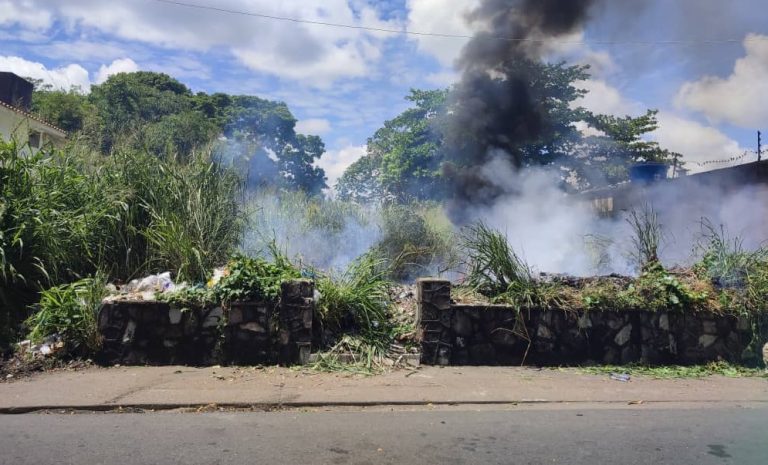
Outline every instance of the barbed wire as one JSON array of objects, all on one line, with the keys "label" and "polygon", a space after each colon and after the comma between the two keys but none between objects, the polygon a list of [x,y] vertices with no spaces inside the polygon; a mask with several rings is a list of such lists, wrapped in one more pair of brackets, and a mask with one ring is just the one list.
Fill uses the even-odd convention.
[{"label": "barbed wire", "polygon": [[748,156],[752,154],[757,155],[757,151],[753,150],[745,150],[741,155],[735,156],[728,158],[709,160],[701,162],[688,162],[691,164],[701,167],[716,164],[722,164],[736,162],[742,160]]}]

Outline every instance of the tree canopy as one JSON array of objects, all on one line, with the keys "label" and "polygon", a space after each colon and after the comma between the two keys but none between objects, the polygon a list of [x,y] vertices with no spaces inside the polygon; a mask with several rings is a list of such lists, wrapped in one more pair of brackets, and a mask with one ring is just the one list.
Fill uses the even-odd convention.
[{"label": "tree canopy", "polygon": [[[519,89],[515,98],[527,100],[521,105],[526,111],[512,112],[509,120],[485,119],[483,107],[491,114],[499,113],[488,108],[495,105],[514,106],[514,102],[474,101],[456,93],[464,92],[459,88],[436,90],[412,90],[406,98],[414,105],[382,126],[369,140],[367,154],[351,165],[339,180],[336,189],[341,198],[364,202],[375,200],[407,201],[413,199],[435,199],[444,195],[448,179],[456,173],[460,173],[487,158],[489,147],[502,152],[518,170],[534,166],[549,166],[560,171],[564,182],[576,190],[619,182],[628,179],[628,169],[631,164],[646,161],[670,162],[680,157],[643,137],[658,128],[657,112],[652,110],[639,117],[595,114],[577,105],[578,100],[588,92],[577,85],[589,77],[587,66],[569,66],[564,63],[551,64],[522,60],[513,65],[521,69],[510,70],[511,75],[525,75],[525,88]],[[510,83],[488,75],[485,93],[508,99]],[[461,106],[477,105],[469,110]],[[584,127],[593,129],[585,134]]]},{"label": "tree canopy", "polygon": [[145,150],[155,155],[188,158],[194,150],[213,145],[222,158],[235,164],[248,178],[249,186],[263,185],[318,194],[326,187],[324,170],[314,165],[325,152],[324,142],[317,136],[296,134],[296,120],[286,104],[247,95],[194,93],[183,83],[165,74],[141,71],[115,74],[101,84],[92,86],[90,94],[84,94],[77,89],[56,90],[37,83],[33,98],[33,110],[47,120],[78,136],[99,152],[109,154],[118,147],[128,146]]}]

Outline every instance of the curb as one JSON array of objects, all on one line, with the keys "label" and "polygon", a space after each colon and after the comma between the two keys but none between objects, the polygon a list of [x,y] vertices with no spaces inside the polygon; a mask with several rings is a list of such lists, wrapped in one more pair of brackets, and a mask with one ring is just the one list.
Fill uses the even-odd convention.
[{"label": "curb", "polygon": [[165,411],[185,409],[206,411],[203,409],[245,410],[267,412],[307,408],[346,408],[444,406],[493,406],[570,405],[623,405],[638,406],[674,404],[696,405],[739,404],[749,404],[768,405],[768,400],[672,400],[631,401],[627,400],[596,401],[592,400],[560,400],[525,399],[514,401],[381,401],[359,402],[300,402],[266,403],[259,404],[234,402],[228,403],[183,403],[145,404],[114,404],[39,406],[7,407],[0,408],[0,415],[14,415],[53,411],[82,412],[110,412],[141,413],[147,411]]}]

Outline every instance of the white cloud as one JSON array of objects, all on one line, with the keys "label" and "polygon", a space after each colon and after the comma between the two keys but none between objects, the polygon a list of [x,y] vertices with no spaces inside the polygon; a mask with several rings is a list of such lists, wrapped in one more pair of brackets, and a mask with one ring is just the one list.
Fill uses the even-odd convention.
[{"label": "white cloud", "polygon": [[41,63],[26,60],[16,56],[0,56],[0,71],[10,71],[22,77],[26,77],[34,79],[39,79],[57,89],[68,89],[74,86],[79,86],[82,90],[87,92],[90,88],[90,82],[88,70],[77,64],[72,64],[65,66],[49,69]]},{"label": "white cloud", "polygon": [[[661,111],[657,116],[659,129],[645,136],[659,143],[661,147],[683,155],[683,161],[689,162],[686,166],[692,173],[712,169],[713,165],[701,166],[697,164],[704,161],[728,159],[741,155],[746,149],[715,127],[706,125],[668,111]],[[589,80],[577,83],[579,87],[589,90],[587,95],[576,103],[596,113],[620,116],[645,113],[643,103],[626,98],[619,90],[602,80]],[[579,123],[578,128],[585,134],[598,134],[595,130]],[[728,163],[715,165],[724,168]]]},{"label": "white cloud", "polygon": [[713,122],[725,121],[746,128],[755,128],[765,125],[768,120],[768,36],[750,34],[745,41],[746,56],[737,60],[731,75],[726,78],[706,76],[697,81],[684,83],[675,99],[678,106],[701,112]]},{"label": "white cloud", "polygon": [[318,135],[322,135],[328,133],[331,129],[331,124],[329,120],[320,118],[308,119],[298,121],[295,128],[296,132],[303,134]]},{"label": "white cloud", "polygon": [[[448,3],[444,0],[408,0],[407,4],[408,12],[408,29],[413,31],[435,33],[461,35],[472,35],[473,31],[465,20],[465,15],[479,4],[479,0],[452,0]],[[443,66],[451,66],[462,48],[469,40],[464,38],[448,38],[421,36],[414,36],[419,50],[435,57]]]},{"label": "white cloud", "polygon": [[356,146],[350,145],[337,150],[331,150],[325,153],[318,162],[317,165],[325,170],[326,175],[328,179],[327,184],[333,188],[337,181],[348,167],[366,153],[366,146]]},{"label": "white cloud", "polygon": [[38,30],[50,27],[52,23],[52,14],[46,9],[41,7],[37,1],[31,0],[15,0],[7,1],[0,0],[0,25],[14,25],[18,24],[30,29]]},{"label": "white cloud", "polygon": [[637,114],[643,110],[640,104],[624,97],[619,90],[609,84],[605,81],[597,79],[591,79],[584,81],[579,81],[574,84],[578,88],[582,88],[588,91],[586,95],[574,103],[575,106],[581,106],[595,113],[622,116],[630,114]]},{"label": "white cloud", "polygon": [[[50,15],[71,33],[99,33],[110,39],[130,40],[176,50],[203,52],[214,50],[227,52],[251,69],[317,86],[327,86],[341,78],[365,76],[379,59],[382,42],[395,35],[354,29],[304,24],[186,7],[158,2],[105,2],[101,0],[69,0],[65,2],[52,2],[41,0],[25,0],[25,4],[32,5]],[[215,3],[216,8],[324,22],[394,29],[401,27],[396,20],[384,21],[374,6],[375,2],[359,0],[285,0],[278,2],[267,0],[223,0]],[[24,19],[16,22],[32,28],[32,21]],[[44,27],[46,23],[38,22],[37,27]]]},{"label": "white cloud", "polygon": [[139,67],[136,62],[129,58],[125,58],[114,60],[110,65],[101,65],[95,79],[95,84],[100,84],[107,80],[112,75],[120,73],[126,73],[138,71]]},{"label": "white cloud", "polygon": [[[695,173],[712,169],[712,165],[698,166],[697,162],[728,159],[743,154],[746,149],[716,128],[709,126],[666,112],[660,112],[658,115],[659,127],[655,132],[650,134],[649,138],[658,142],[662,147],[683,154],[683,161],[689,162],[685,167]],[[719,164],[715,167],[725,167],[729,164]],[[742,160],[735,163],[743,163]]]},{"label": "white cloud", "polygon": [[443,71],[441,72],[431,73],[426,76],[425,80],[429,83],[439,87],[448,87],[452,85],[458,81],[460,77],[456,72],[452,71]]},{"label": "white cloud", "polygon": [[[60,60],[84,61],[95,60],[105,62],[123,57],[129,54],[127,47],[113,42],[85,40],[63,41],[59,40],[54,42],[47,42],[44,44],[34,45],[30,47],[35,53],[51,59]],[[136,55],[133,49],[129,55]]]}]

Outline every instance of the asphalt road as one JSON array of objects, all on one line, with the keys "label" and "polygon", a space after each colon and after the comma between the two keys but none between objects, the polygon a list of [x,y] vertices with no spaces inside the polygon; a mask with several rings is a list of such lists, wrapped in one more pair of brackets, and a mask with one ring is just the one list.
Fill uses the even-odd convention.
[{"label": "asphalt road", "polygon": [[598,409],[522,410],[510,409],[424,411],[290,412],[254,413],[182,413],[174,412],[131,414],[33,414],[0,416],[0,464],[123,464],[294,464],[530,464],[722,464],[768,464],[768,408],[653,408],[641,406],[621,409]]}]

